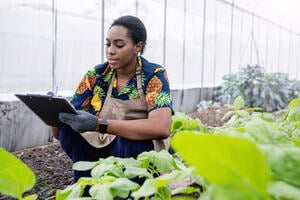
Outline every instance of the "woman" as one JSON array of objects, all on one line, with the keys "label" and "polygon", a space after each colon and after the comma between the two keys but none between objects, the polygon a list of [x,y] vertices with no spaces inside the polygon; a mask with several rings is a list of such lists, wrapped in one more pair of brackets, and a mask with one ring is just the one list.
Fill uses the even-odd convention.
[{"label": "woman", "polygon": [[[137,17],[131,16],[124,16],[115,20],[110,27],[107,34],[106,43],[106,54],[108,62],[98,65],[86,73],[72,98],[71,102],[78,111],[77,115],[66,113],[60,113],[59,119],[68,126],[59,128],[55,127],[52,128],[54,137],[58,138],[62,147],[66,152],[73,162],[82,161],[93,161],[110,156],[125,157],[136,157],[139,153],[155,149],[158,150],[164,146],[163,140],[169,137],[171,123],[172,105],[169,85],[165,69],[158,65],[150,62],[140,56],[144,51],[147,37],[145,26]],[[89,172],[84,172],[74,171],[74,181],[83,176],[90,176]]]}]

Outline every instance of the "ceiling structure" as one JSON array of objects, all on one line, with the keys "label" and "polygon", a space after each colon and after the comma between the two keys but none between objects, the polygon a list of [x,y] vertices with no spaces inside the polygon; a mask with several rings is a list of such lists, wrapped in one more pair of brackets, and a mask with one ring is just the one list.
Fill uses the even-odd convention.
[{"label": "ceiling structure", "polygon": [[230,1],[239,7],[240,7],[256,14],[288,29],[289,29],[294,32],[300,34],[300,11],[299,13],[300,5],[300,1],[298,0],[232,0]]}]

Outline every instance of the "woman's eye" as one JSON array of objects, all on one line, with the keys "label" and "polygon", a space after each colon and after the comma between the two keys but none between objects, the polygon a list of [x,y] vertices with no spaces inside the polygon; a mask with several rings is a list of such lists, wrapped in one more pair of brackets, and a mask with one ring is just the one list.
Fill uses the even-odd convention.
[{"label": "woman's eye", "polygon": [[123,48],[125,46],[123,45],[116,45],[117,48]]},{"label": "woman's eye", "polygon": [[110,47],[111,44],[107,43],[105,45],[106,47]]}]

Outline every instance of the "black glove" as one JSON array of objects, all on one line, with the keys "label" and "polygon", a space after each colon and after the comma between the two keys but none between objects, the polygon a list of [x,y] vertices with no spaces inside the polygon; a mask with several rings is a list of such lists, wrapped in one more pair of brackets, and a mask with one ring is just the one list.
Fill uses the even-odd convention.
[{"label": "black glove", "polygon": [[68,125],[74,130],[80,133],[88,131],[95,131],[98,123],[98,118],[95,116],[87,112],[83,111],[77,111],[77,114],[65,113],[64,112],[60,113],[59,114],[59,118],[61,122],[66,124]]},{"label": "black glove", "polygon": [[53,91],[49,91],[45,94],[51,96],[56,96],[56,95]]}]

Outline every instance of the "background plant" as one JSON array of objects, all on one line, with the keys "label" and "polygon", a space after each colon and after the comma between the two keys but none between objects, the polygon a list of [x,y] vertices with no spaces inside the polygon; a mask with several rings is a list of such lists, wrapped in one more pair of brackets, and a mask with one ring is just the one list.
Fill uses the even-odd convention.
[{"label": "background plant", "polygon": [[286,106],[292,99],[296,98],[300,90],[300,82],[295,80],[289,80],[287,74],[283,73],[265,73],[263,68],[257,65],[253,66],[248,65],[247,67],[241,69],[235,74],[228,74],[223,77],[224,82],[216,91],[215,95],[216,101],[231,104],[238,96],[242,96],[245,100],[245,105],[252,108],[257,107],[264,108],[265,111],[273,111],[282,109],[286,108]]}]

